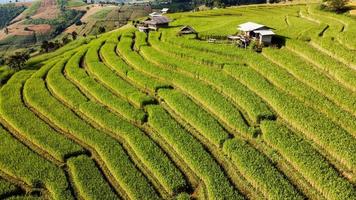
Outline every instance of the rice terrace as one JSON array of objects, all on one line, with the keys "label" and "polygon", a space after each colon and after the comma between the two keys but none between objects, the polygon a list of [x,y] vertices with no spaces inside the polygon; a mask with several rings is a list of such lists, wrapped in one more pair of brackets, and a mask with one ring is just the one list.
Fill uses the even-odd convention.
[{"label": "rice terrace", "polygon": [[[184,200],[195,199],[227,200],[232,199],[278,199],[282,200],[301,199],[316,199],[351,200],[356,198],[356,21],[353,16],[321,10],[318,4],[264,4],[211,9],[205,11],[168,13],[150,20],[140,19],[115,30],[93,37],[82,37],[54,51],[30,58],[25,65],[32,66],[17,72],[0,88],[0,199],[47,199],[64,200],[79,199],[98,200],[131,199],[139,200],[174,199]],[[247,40],[245,35],[238,35],[239,30],[265,41],[262,37],[273,33],[271,44],[252,49],[251,44],[257,42]],[[257,27],[252,30],[245,27]]]}]

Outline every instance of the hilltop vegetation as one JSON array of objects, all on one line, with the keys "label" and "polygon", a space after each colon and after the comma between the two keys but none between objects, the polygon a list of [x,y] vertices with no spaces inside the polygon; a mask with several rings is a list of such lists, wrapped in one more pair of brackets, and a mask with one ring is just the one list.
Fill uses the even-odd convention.
[{"label": "hilltop vegetation", "polygon": [[1,5],[0,3],[0,29],[4,28],[8,23],[23,11],[25,10],[25,7],[23,6],[15,6],[15,4],[11,4]]},{"label": "hilltop vegetation", "polygon": [[29,7],[20,14],[16,13],[12,19],[8,21],[5,28],[0,31],[0,44],[1,46],[0,51],[4,51],[8,48],[11,50],[18,48],[28,47],[39,43],[45,40],[49,40],[55,37],[64,31],[67,27],[81,19],[80,18],[85,12],[67,8],[66,9],[67,1],[45,0],[39,0],[33,2]]},{"label": "hilltop vegetation", "polygon": [[[170,14],[173,21],[168,28],[146,34],[138,31],[131,25],[91,38],[75,41],[53,52],[32,58],[27,62],[27,66],[41,66],[38,70],[20,70],[0,90],[0,197],[6,199],[19,198],[52,199],[227,199],[312,199],[356,200],[356,56],[356,21],[348,16],[321,11],[318,5],[306,5],[264,5]],[[264,48],[261,53],[241,48],[223,39],[227,35],[236,33],[236,26],[247,21],[254,21],[274,28],[278,45]],[[185,25],[189,25],[199,32],[198,37],[194,35],[179,36],[178,31]],[[216,43],[208,43],[208,38],[217,38]]]}]

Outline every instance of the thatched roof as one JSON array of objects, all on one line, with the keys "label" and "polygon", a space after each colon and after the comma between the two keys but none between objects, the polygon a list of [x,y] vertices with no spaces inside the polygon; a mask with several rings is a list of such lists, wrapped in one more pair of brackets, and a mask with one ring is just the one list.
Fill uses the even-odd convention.
[{"label": "thatched roof", "polygon": [[190,26],[184,26],[180,31],[179,33],[184,34],[198,33],[197,32],[195,29]]},{"label": "thatched roof", "polygon": [[171,20],[165,16],[153,16],[155,17],[151,17],[148,21],[147,19],[144,23],[146,24],[153,25],[166,24],[170,22]]}]

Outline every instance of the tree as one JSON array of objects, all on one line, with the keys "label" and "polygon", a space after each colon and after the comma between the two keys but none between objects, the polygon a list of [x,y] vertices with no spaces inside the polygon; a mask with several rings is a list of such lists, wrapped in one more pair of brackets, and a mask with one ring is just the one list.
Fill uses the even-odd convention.
[{"label": "tree", "polygon": [[72,39],[75,40],[76,40],[78,35],[76,31],[74,31],[70,34],[72,35]]},{"label": "tree", "polygon": [[55,40],[54,45],[54,49],[57,49],[61,47],[61,45],[59,41],[57,40]]},{"label": "tree", "polygon": [[42,43],[41,47],[42,51],[46,52],[46,54],[49,50],[50,46],[48,41],[46,40],[45,39]]},{"label": "tree", "polygon": [[17,52],[14,54],[7,58],[6,63],[11,69],[18,70],[22,69],[25,65],[26,61],[30,58],[30,56],[28,52]]},{"label": "tree", "polygon": [[98,32],[99,30],[99,34],[104,33],[106,31],[104,27],[102,26],[100,26]]},{"label": "tree", "polygon": [[79,26],[83,24],[81,20],[77,20],[79,21],[75,22],[75,25],[78,26]]},{"label": "tree", "polygon": [[62,39],[62,44],[64,45],[69,43],[70,42],[70,38],[69,40],[68,36],[64,36]]},{"label": "tree", "polygon": [[324,2],[324,4],[323,5],[330,9],[334,11],[340,12],[345,10],[347,5],[349,1],[350,0],[323,0]]}]

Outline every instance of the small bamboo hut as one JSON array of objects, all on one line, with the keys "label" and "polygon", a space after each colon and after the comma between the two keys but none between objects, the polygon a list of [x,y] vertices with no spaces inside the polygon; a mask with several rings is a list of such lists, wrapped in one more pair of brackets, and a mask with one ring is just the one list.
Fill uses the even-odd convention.
[{"label": "small bamboo hut", "polygon": [[178,34],[180,35],[195,34],[196,36],[197,32],[194,28],[193,28],[190,26],[183,26],[185,27],[181,28]]},{"label": "small bamboo hut", "polygon": [[168,27],[169,26],[169,22],[171,21],[168,17],[164,16],[153,16],[155,17],[151,17],[147,20],[143,22],[146,28],[147,26],[149,30],[155,30],[155,31],[159,29],[160,28],[164,27]]},{"label": "small bamboo hut", "polygon": [[267,44],[267,45],[272,43],[272,38],[275,34],[271,29],[271,28],[261,24],[259,24],[252,22],[247,22],[242,24],[241,23],[238,27],[238,30],[241,31],[243,36],[254,39],[258,40],[260,44]]}]

